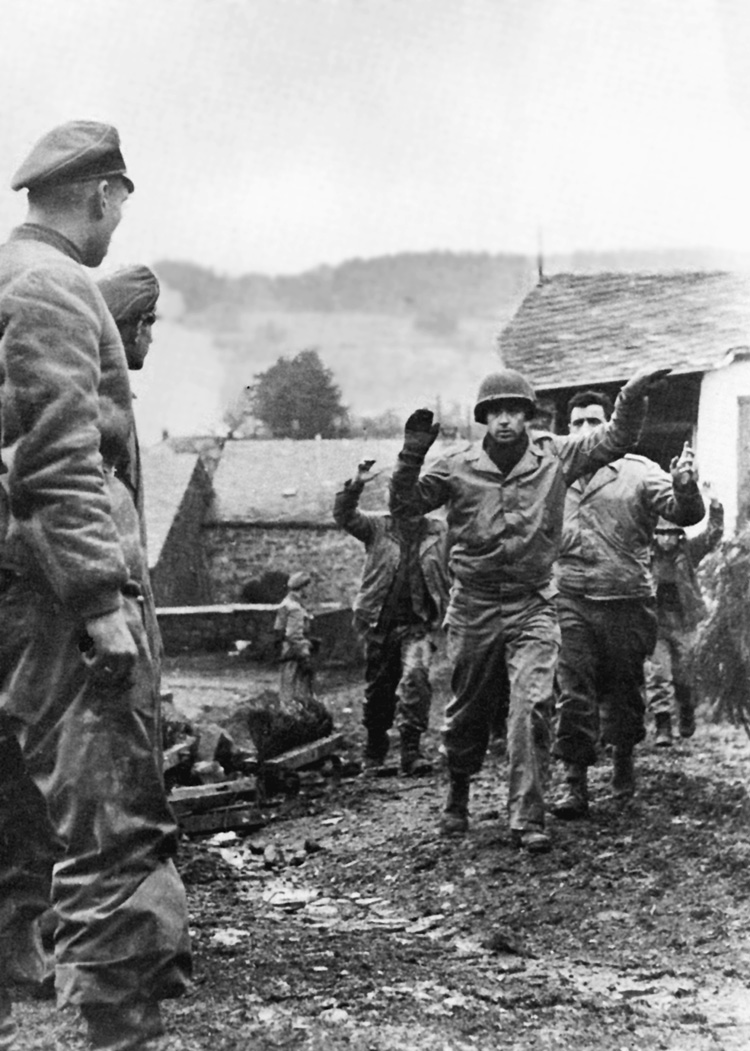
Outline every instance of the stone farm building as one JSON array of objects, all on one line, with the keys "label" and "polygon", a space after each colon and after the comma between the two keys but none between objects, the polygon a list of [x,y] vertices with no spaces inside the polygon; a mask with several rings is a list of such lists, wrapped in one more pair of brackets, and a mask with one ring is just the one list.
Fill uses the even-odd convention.
[{"label": "stone farm building", "polygon": [[241,602],[242,587],[270,572],[291,573],[302,568],[312,572],[311,601],[315,605],[330,603],[349,605],[354,596],[363,565],[363,545],[334,526],[332,514],[335,492],[355,473],[358,462],[367,456],[385,473],[365,488],[360,507],[370,510],[385,509],[388,501],[387,478],[402,444],[400,440],[248,440],[227,441],[213,478],[214,502],[203,535],[215,603]]},{"label": "stone farm building", "polygon": [[156,603],[159,607],[211,604],[213,591],[204,551],[203,530],[211,505],[212,496],[211,483],[202,458],[196,453],[176,453],[167,442],[141,451],[141,460],[144,490],[144,500],[148,539],[149,566]]},{"label": "stone farm building", "polygon": [[564,432],[567,400],[577,391],[594,388],[613,394],[640,366],[673,370],[650,400],[649,418],[639,450],[665,466],[689,439],[696,449],[701,478],[711,482],[715,493],[725,505],[728,532],[750,517],[750,277],[716,271],[582,275],[559,274],[542,280],[526,298],[499,338],[499,349],[505,364],[523,371],[535,386],[538,396],[550,402],[556,413],[556,429]]},{"label": "stone farm building", "polygon": [[[248,584],[258,584],[267,574],[287,576],[298,569],[308,569],[313,579],[309,598],[313,607],[350,606],[358,588],[364,563],[364,546],[335,525],[333,518],[334,496],[363,458],[374,459],[379,476],[366,486],[359,505],[363,510],[386,512],[388,504],[388,482],[403,442],[399,439],[280,440],[228,439],[217,453],[216,444],[170,439],[142,452],[150,565],[157,604],[161,607],[231,605],[253,602],[276,603],[281,596],[249,599],[242,594]],[[429,453],[431,459],[458,447],[452,441],[438,442]]]}]

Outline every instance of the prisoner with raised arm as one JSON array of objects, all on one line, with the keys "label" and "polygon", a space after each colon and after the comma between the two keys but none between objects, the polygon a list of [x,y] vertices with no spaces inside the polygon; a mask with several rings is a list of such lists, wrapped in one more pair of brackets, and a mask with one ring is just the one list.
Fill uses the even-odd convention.
[{"label": "prisoner with raised arm", "polygon": [[[692,450],[686,442],[680,456],[672,459],[670,473],[645,456],[630,454],[579,476],[566,493],[562,544],[557,568],[558,602],[562,641],[559,663],[555,755],[565,762],[566,789],[553,808],[560,819],[585,818],[589,808],[587,770],[596,760],[599,739],[613,747],[612,793],[616,800],[627,801],[636,791],[633,749],[644,736],[644,662],[655,646],[657,627],[653,580],[650,569],[652,539],[659,516],[681,526],[698,523],[705,514]],[[570,434],[594,437],[607,427],[612,405],[607,396],[599,391],[582,391],[569,402]]]},{"label": "prisoner with raised arm", "polygon": [[470,779],[481,769],[506,667],[510,691],[508,723],[508,808],[512,842],[532,853],[546,852],[552,846],[545,825],[545,783],[549,752],[553,681],[560,639],[551,572],[560,547],[565,489],[578,475],[619,457],[636,443],[644,415],[644,397],[652,381],[664,373],[640,372],[622,388],[612,421],[598,434],[567,437],[529,431],[527,424],[534,414],[535,394],[527,379],[515,370],[504,369],[487,377],[481,384],[475,406],[475,420],[487,426],[486,436],[467,451],[440,459],[422,471],[423,460],[439,431],[428,410],[418,410],[407,420],[404,443],[392,481],[391,510],[397,516],[425,513],[445,504],[449,530],[450,564],[454,579],[446,618],[449,657],[453,665],[452,697],[446,709],[443,736],[451,785],[440,825],[444,834],[467,831]]}]

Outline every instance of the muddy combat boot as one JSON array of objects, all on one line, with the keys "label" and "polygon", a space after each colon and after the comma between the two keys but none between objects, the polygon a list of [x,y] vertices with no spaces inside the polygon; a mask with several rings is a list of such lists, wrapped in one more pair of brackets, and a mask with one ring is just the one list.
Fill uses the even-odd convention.
[{"label": "muddy combat boot", "polygon": [[627,801],[635,795],[635,778],[632,748],[625,748],[621,746],[615,746],[613,750],[613,759],[612,788],[614,798],[619,801]]},{"label": "muddy combat boot", "polygon": [[695,714],[691,688],[682,684],[675,684],[675,694],[678,710],[678,723],[680,736],[683,738],[689,738],[694,735],[696,728]]},{"label": "muddy combat boot", "polygon": [[153,1042],[166,1032],[161,1017],[158,1001],[146,1001],[127,1004],[81,1004],[81,1013],[87,1024],[90,1045],[96,1051],[148,1051],[159,1046]]},{"label": "muddy combat boot", "polygon": [[522,830],[516,829],[511,829],[511,842],[514,847],[526,850],[530,854],[537,854],[548,853],[552,847],[551,839],[542,826],[534,826]]},{"label": "muddy combat boot", "polygon": [[470,787],[470,779],[468,775],[451,773],[449,792],[444,811],[442,815],[439,828],[442,835],[464,834],[468,829],[468,806]]},{"label": "muddy combat boot", "polygon": [[431,762],[422,756],[420,749],[420,733],[412,727],[403,727],[400,732],[401,746],[401,752],[400,759],[402,772],[407,776],[421,776],[431,773],[433,768]]},{"label": "muddy combat boot", "polygon": [[374,769],[383,765],[389,750],[389,740],[387,732],[380,732],[368,731],[367,740],[363,760],[364,769]]},{"label": "muddy combat boot", "polygon": [[672,730],[671,717],[669,713],[658,713],[655,717],[655,746],[661,748],[672,747]]},{"label": "muddy combat boot", "polygon": [[565,762],[565,777],[566,787],[564,793],[552,806],[552,813],[558,818],[564,820],[574,820],[587,817],[589,812],[589,806],[587,776],[587,767],[578,763]]},{"label": "muddy combat boot", "polygon": [[12,1002],[10,994],[4,987],[0,987],[0,1051],[12,1051],[16,1046],[15,1039],[17,1028],[12,1016]]}]

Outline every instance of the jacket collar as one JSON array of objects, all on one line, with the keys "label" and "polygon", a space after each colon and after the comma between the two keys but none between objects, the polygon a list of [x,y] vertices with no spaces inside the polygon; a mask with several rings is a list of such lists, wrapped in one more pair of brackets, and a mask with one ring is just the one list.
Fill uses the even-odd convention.
[{"label": "jacket collar", "polygon": [[478,471],[497,475],[502,478],[511,478],[535,470],[544,453],[542,448],[530,434],[530,439],[526,450],[521,458],[508,474],[504,476],[489,456],[484,448],[481,440],[473,445],[466,454],[466,462],[474,464]]},{"label": "jacket collar", "polygon": [[[440,538],[442,534],[441,526],[436,522],[426,517],[426,528],[419,540],[419,549],[420,551],[437,542]],[[381,518],[384,523],[386,533],[393,542],[399,543],[399,538],[393,527],[393,518],[389,513]]]},{"label": "jacket collar", "polygon": [[11,231],[10,240],[30,240],[45,243],[57,249],[72,258],[77,262],[82,263],[82,257],[76,245],[63,235],[52,229],[35,223],[25,223]]},{"label": "jacket collar", "polygon": [[585,498],[590,494],[595,492],[616,479],[620,470],[620,463],[616,461],[601,466],[594,474],[586,486],[583,488],[580,477],[573,482],[571,487],[576,489]]}]

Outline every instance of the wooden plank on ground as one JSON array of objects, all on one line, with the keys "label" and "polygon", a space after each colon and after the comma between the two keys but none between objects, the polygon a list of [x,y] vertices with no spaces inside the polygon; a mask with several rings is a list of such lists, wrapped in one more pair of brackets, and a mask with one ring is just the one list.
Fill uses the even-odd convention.
[{"label": "wooden plank on ground", "polygon": [[175,787],[167,797],[176,815],[180,815],[208,811],[218,808],[225,808],[243,801],[253,800],[257,799],[257,782],[255,776],[228,781],[197,786]]},{"label": "wooden plank on ground", "polygon": [[204,813],[183,815],[179,817],[178,822],[180,829],[189,834],[198,834],[222,831],[239,830],[249,831],[263,827],[265,823],[256,805],[250,804],[239,804],[220,808]]},{"label": "wooden plank on ground", "polygon": [[165,750],[163,754],[163,768],[164,772],[172,769],[185,759],[189,758],[190,752],[196,742],[196,738],[191,736]]},{"label": "wooden plank on ground", "polygon": [[288,751],[265,761],[263,765],[266,770],[292,770],[301,768],[340,750],[344,744],[344,735],[339,732]]}]

